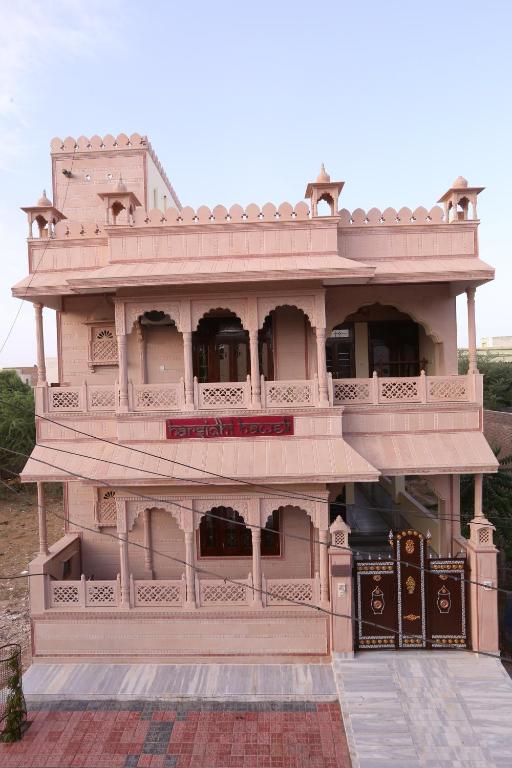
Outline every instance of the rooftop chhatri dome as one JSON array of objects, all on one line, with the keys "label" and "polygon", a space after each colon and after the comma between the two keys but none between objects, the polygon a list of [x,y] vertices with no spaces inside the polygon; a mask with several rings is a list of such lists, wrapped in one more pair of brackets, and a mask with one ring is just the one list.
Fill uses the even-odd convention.
[{"label": "rooftop chhatri dome", "polygon": [[52,203],[48,198],[46,194],[46,190],[43,190],[42,196],[41,196],[37,202],[37,207],[52,207]]},{"label": "rooftop chhatri dome", "polygon": [[317,183],[329,183],[330,181],[330,176],[326,171],[324,164],[322,162],[320,172],[316,180]]},{"label": "rooftop chhatri dome", "polygon": [[458,176],[455,180],[452,185],[452,188],[467,188],[468,186],[468,180],[461,176]]}]

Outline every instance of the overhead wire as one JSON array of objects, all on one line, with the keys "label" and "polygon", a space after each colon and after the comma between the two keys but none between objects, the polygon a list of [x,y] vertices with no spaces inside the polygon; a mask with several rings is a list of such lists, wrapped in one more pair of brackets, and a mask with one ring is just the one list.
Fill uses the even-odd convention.
[{"label": "overhead wire", "polygon": [[[400,631],[382,624],[335,611],[330,609],[285,596],[278,596],[287,602],[305,608],[336,618],[348,619],[352,624],[360,625],[364,624],[390,633],[399,637]],[[248,588],[247,583],[239,581],[231,577],[217,573],[184,560],[159,551],[153,547],[132,541],[128,538],[126,542],[129,546],[134,546],[190,568],[195,572],[202,573],[228,583]],[[125,541],[119,536],[92,528],[57,513],[53,510],[44,507],[43,510],[79,528],[101,536],[106,536],[121,542]],[[512,657],[503,657],[502,655],[478,650],[472,651],[481,655],[493,657],[512,664]],[[249,589],[265,596],[275,597],[276,594],[267,589],[257,587],[251,584]],[[18,492],[0,478],[0,483],[13,492]],[[425,642],[430,643],[435,642],[434,638],[425,637]],[[452,646],[446,645],[447,650],[461,650]],[[29,503],[39,508],[39,504]],[[420,637],[411,633],[411,636]]]},{"label": "overhead wire", "polygon": [[[95,479],[83,474],[71,471],[41,459],[31,458],[37,462],[58,469],[73,477],[87,481],[96,482]],[[161,503],[168,504],[174,506],[180,507],[190,512],[203,516],[219,517],[206,513],[198,512],[191,507],[187,507],[177,502],[167,499],[155,499]],[[490,585],[466,578],[464,578],[464,582],[486,588],[488,590],[493,590],[507,594],[512,593],[512,590],[505,590],[497,586]],[[228,522],[236,524],[268,531],[279,535],[286,536],[278,531],[258,525],[235,521]],[[347,551],[354,552],[352,548],[320,541],[318,539],[319,544]],[[153,502],[154,507],[155,497],[141,494],[131,491],[131,495]],[[0,450],[5,450],[13,454],[22,456],[29,458],[28,454],[10,449],[0,446]],[[419,570],[423,570],[421,566],[411,563],[404,563],[404,566]],[[119,487],[111,484],[104,480],[101,480],[103,486],[114,488]],[[386,559],[389,562],[399,562],[395,559],[390,557]],[[59,449],[62,451],[71,455],[76,455],[76,453]],[[448,578],[458,581],[458,577],[449,575]],[[11,474],[15,474],[12,470],[8,470]],[[298,537],[294,533],[289,536]],[[226,518],[220,518],[224,521]]]}]

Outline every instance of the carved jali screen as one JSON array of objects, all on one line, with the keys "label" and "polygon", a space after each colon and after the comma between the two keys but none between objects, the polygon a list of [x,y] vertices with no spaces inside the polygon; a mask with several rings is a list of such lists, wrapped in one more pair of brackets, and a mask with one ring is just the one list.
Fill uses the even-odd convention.
[{"label": "carved jali screen", "polygon": [[455,647],[464,648],[468,647],[466,605],[466,560],[457,558],[428,558],[428,542],[422,534],[413,530],[403,530],[390,537],[391,556],[389,560],[374,560],[356,561],[355,570],[356,592],[356,646],[360,649],[437,648]]}]

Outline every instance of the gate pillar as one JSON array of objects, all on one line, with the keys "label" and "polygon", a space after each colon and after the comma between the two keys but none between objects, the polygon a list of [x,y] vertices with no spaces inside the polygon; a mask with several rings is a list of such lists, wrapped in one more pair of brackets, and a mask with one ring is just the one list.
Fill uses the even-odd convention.
[{"label": "gate pillar", "polygon": [[499,654],[497,583],[497,550],[493,542],[493,535],[494,527],[484,516],[477,516],[469,523],[470,531],[470,537],[466,547],[470,568],[470,621],[472,650]]},{"label": "gate pillar", "polygon": [[353,621],[355,617],[353,609],[353,597],[352,554],[348,542],[348,536],[350,529],[339,515],[330,527],[331,539],[331,545],[328,552],[329,560],[331,609],[337,616],[331,616],[330,626],[331,648],[333,653],[354,654],[354,638]]}]

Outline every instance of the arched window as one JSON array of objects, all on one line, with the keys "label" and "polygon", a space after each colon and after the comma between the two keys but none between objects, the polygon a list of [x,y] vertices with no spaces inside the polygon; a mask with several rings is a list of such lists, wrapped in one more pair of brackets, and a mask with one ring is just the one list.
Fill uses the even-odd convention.
[{"label": "arched window", "polygon": [[[252,538],[251,529],[245,526],[243,518],[233,508],[217,507],[210,510],[211,516],[207,515],[202,518],[199,528],[200,552],[201,557],[252,557]],[[261,556],[275,556],[280,554],[280,512],[276,510],[268,519],[266,529],[262,531],[261,544]]]}]

